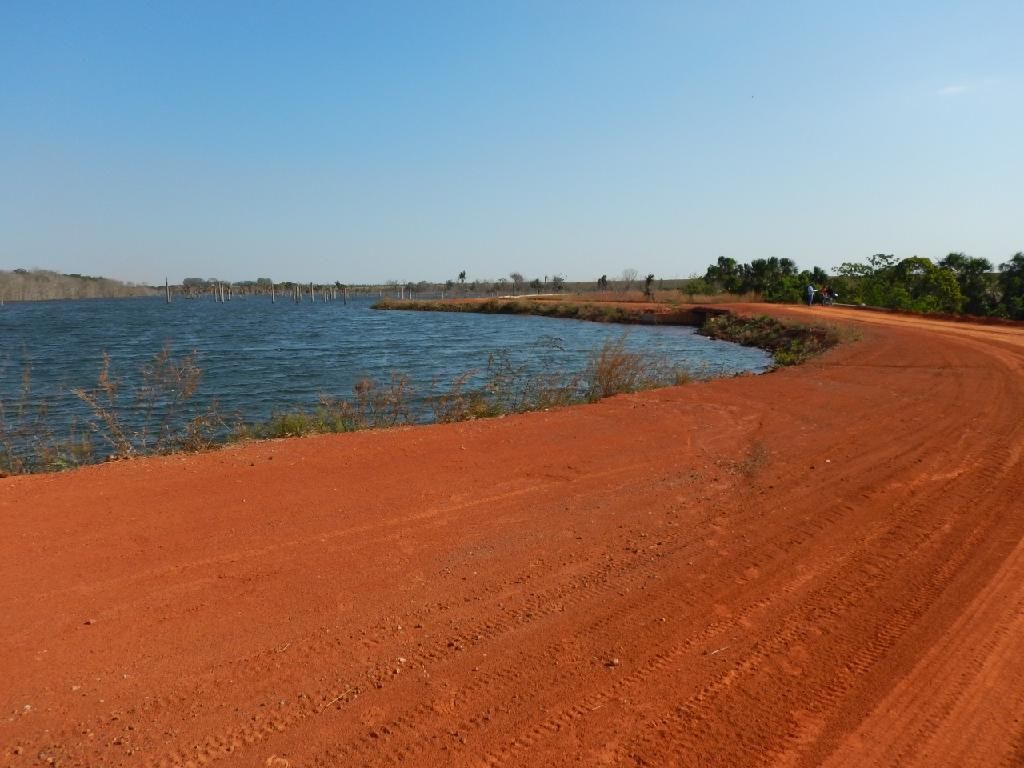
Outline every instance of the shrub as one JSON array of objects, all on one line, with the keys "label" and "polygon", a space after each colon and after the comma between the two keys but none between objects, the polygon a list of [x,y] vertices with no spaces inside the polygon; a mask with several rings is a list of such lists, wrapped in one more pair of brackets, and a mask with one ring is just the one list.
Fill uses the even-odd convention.
[{"label": "shrub", "polygon": [[586,372],[586,396],[589,401],[595,401],[610,396],[691,381],[694,377],[690,371],[673,365],[665,359],[640,352],[631,351],[626,348],[627,334],[623,334],[617,338],[606,340],[600,349],[591,356]]},{"label": "shrub", "polygon": [[711,338],[726,340],[746,346],[759,347],[771,353],[776,365],[791,365],[799,363],[828,350],[839,342],[839,334],[833,327],[792,325],[767,316],[741,317],[730,314],[710,315],[698,331]]},{"label": "shrub", "polygon": [[165,346],[154,358],[140,368],[140,384],[125,396],[122,380],[112,371],[110,355],[103,351],[101,365],[95,385],[90,388],[73,388],[72,392],[90,408],[91,416],[84,424],[89,433],[107,444],[113,458],[126,458],[134,456],[206,448],[218,441],[228,426],[215,403],[197,412],[189,405],[199,386],[201,375],[195,351],[179,358],[173,356],[169,347]]}]

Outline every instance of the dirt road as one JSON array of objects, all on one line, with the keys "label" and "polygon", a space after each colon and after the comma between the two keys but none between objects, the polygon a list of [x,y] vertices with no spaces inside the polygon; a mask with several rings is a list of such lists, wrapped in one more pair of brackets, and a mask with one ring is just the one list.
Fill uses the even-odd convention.
[{"label": "dirt road", "polygon": [[601,404],[481,422],[254,444],[204,455],[112,464],[61,475],[0,479],[0,716],[0,765],[449,766],[1022,766],[1024,755],[1024,330],[814,308],[856,326],[861,338],[799,369],[614,398]]}]

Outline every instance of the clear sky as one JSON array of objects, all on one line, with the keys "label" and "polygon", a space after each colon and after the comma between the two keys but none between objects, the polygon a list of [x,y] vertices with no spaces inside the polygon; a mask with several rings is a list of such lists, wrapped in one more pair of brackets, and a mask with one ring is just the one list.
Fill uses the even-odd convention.
[{"label": "clear sky", "polygon": [[197,277],[362,281],[451,279],[464,268],[472,279],[561,274],[574,281],[614,275],[629,267],[664,278],[699,273],[720,254],[744,260],[774,255],[825,268],[881,252],[937,258],[954,249],[1000,262],[1024,247],[1024,1],[958,2],[597,2],[299,2],[0,0],[0,268],[38,267],[149,282]]}]

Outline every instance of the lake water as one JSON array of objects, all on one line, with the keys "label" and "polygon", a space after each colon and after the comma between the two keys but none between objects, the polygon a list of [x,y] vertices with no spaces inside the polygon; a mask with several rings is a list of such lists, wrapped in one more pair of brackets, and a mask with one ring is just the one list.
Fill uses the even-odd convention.
[{"label": "lake water", "polygon": [[0,398],[6,407],[17,401],[26,364],[31,365],[32,401],[49,403],[51,418],[68,419],[84,407],[69,389],[94,385],[104,351],[109,352],[113,371],[128,384],[137,380],[139,368],[168,344],[176,355],[196,351],[203,376],[196,402],[201,405],[215,399],[223,410],[240,413],[249,421],[265,419],[275,411],[315,404],[321,394],[348,397],[359,378],[371,377],[383,382],[393,373],[405,374],[420,397],[443,389],[466,371],[486,369],[489,354],[504,350],[515,365],[555,367],[559,371],[583,371],[593,350],[625,333],[627,348],[650,353],[711,376],[766,370],[771,358],[761,350],[705,339],[688,327],[624,326],[526,316],[372,310],[369,298],[311,304],[257,297],[236,298],[221,304],[210,299],[178,300],[169,305],[158,299],[102,300],[17,303],[0,307]]}]

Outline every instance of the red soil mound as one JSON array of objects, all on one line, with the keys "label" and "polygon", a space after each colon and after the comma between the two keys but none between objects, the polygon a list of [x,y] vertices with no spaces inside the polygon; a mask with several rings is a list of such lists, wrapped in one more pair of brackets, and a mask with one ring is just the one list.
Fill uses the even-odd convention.
[{"label": "red soil mound", "polygon": [[798,369],[619,397],[593,405],[490,421],[255,444],[204,455],[111,464],[65,474],[0,479],[4,556],[0,565],[0,765],[432,766],[1018,766],[1024,763],[1024,335],[1019,330],[818,308],[789,314],[828,316],[859,328],[860,339]]}]

